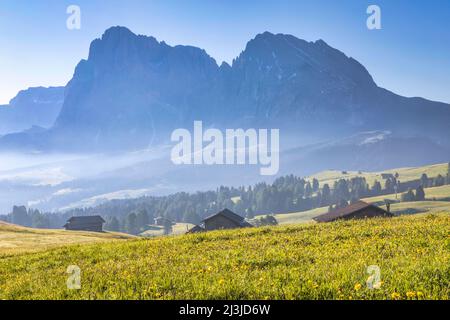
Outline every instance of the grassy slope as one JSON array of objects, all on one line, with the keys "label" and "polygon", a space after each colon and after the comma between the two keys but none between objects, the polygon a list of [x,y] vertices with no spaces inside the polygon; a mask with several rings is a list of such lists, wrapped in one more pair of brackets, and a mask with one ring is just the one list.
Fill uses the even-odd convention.
[{"label": "grassy slope", "polygon": [[318,179],[321,186],[327,182],[332,188],[334,181],[342,179],[349,179],[353,177],[365,177],[367,182],[372,185],[375,180],[382,182],[381,173],[393,173],[391,174],[399,173],[399,181],[404,182],[420,179],[421,175],[425,173],[430,177],[435,177],[440,174],[445,177],[447,172],[448,164],[444,163],[445,164],[438,164],[426,166],[407,168],[402,168],[387,170],[380,172],[363,172],[360,174],[356,171],[348,171],[348,174],[343,175],[341,171],[330,170],[318,173],[307,178],[311,180],[314,178]]},{"label": "grassy slope", "polygon": [[[427,188],[425,190],[426,198],[427,200],[448,201],[450,198],[450,185],[446,185],[444,186],[439,187]],[[383,203],[385,199],[396,200],[400,200],[400,194],[397,195],[397,199],[395,194],[391,194],[389,195],[385,195],[367,198],[363,199],[365,201],[372,203]]]},{"label": "grassy slope", "polygon": [[[172,227],[172,231],[171,235],[178,235],[186,233],[186,232],[194,226],[193,224],[185,223],[177,223]],[[154,229],[148,230],[140,234],[140,236],[148,237],[152,237],[163,236],[164,234],[164,228],[162,227],[157,228],[159,229]]]},{"label": "grassy slope", "polygon": [[450,200],[450,185],[447,185],[445,186],[430,188],[425,189],[427,199],[446,200]]},{"label": "grassy slope", "polygon": [[[380,218],[356,221],[343,221],[335,223],[233,230],[181,236],[67,247],[0,259],[0,299],[81,299],[256,299],[375,299],[408,298],[449,299],[450,259],[449,214],[406,216],[389,219]],[[82,269],[82,290],[66,290],[67,266],[77,264]],[[369,291],[364,284],[368,276],[365,269],[370,265],[378,265],[381,269],[381,289]]]},{"label": "grassy slope", "polygon": [[133,236],[117,233],[111,233],[107,232],[103,233],[83,232],[77,232],[61,230],[52,230],[27,228],[2,222],[0,222],[0,258],[5,256],[14,255],[22,253],[38,251],[70,244],[89,243],[103,241],[108,241],[116,239],[125,239],[130,238]]},{"label": "grassy slope", "polygon": [[[381,177],[381,173],[399,173],[399,180],[405,182],[419,179],[424,172],[430,177],[435,177],[440,174],[446,176],[448,164],[438,164],[418,167],[393,169],[380,172],[365,172],[349,171],[345,175],[340,171],[329,170],[311,176],[306,179],[312,180],[314,178],[318,179],[321,186],[327,183],[332,187],[334,182],[342,178],[347,179],[354,177],[365,177],[367,182],[372,185],[375,180],[384,181]],[[450,202],[441,202],[431,204],[428,202],[415,202],[392,205],[391,210],[395,213],[434,212],[446,211],[444,212],[450,212]],[[323,207],[307,211],[284,214],[276,214],[275,216],[280,224],[286,224],[311,222],[314,217],[327,212],[329,207]],[[439,187],[425,189],[427,200],[441,200],[449,201],[450,197],[450,185]],[[395,194],[374,197],[361,200],[379,205],[383,205],[385,199],[390,199],[395,200]],[[231,201],[237,201],[239,197],[235,197]]]},{"label": "grassy slope", "polygon": [[[396,203],[391,206],[391,211],[396,214],[402,214],[426,212],[432,213],[443,212],[450,212],[450,201],[438,201],[441,200],[448,200],[450,197],[450,185],[425,189],[426,197],[427,200],[433,199],[437,201],[426,201],[412,202]],[[328,206],[311,210],[286,214],[276,214],[275,216],[279,224],[286,224],[312,222],[313,218],[328,211]],[[386,195],[362,199],[367,202],[382,206],[384,205],[384,199],[390,199],[395,200],[395,194]]]}]

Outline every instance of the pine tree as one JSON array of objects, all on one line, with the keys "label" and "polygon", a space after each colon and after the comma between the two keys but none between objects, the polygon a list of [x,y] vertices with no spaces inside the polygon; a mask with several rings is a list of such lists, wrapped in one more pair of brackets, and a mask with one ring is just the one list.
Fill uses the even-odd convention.
[{"label": "pine tree", "polygon": [[324,184],[323,189],[322,187],[321,206],[325,206],[330,204],[331,202],[331,191],[328,184]]},{"label": "pine tree", "polygon": [[27,210],[25,206],[13,206],[13,211],[11,215],[12,223],[15,224],[28,227],[31,226],[31,220],[28,214]]},{"label": "pine tree", "polygon": [[319,189],[319,182],[315,177],[313,180],[312,188],[314,192],[317,192]]},{"label": "pine tree", "polygon": [[434,186],[437,187],[445,185],[446,181],[446,179],[440,174],[435,178],[434,182]]},{"label": "pine tree", "polygon": [[416,190],[415,200],[418,201],[424,201],[425,199],[425,192],[423,187],[421,186],[419,186]]},{"label": "pine tree", "polygon": [[127,233],[132,234],[136,234],[138,233],[137,218],[136,214],[133,212],[129,214],[126,219],[126,223],[125,228]]},{"label": "pine tree", "polygon": [[42,214],[37,210],[33,210],[29,215],[31,216],[31,226],[34,228],[50,228],[50,222],[48,217]]},{"label": "pine tree", "polygon": [[168,234],[172,233],[173,229],[172,227],[173,225],[171,221],[167,220],[164,223],[163,229],[164,227],[164,235],[168,235]]},{"label": "pine tree", "polygon": [[402,194],[401,197],[401,201],[404,202],[410,202],[415,201],[416,198],[412,189],[410,188],[407,192]]},{"label": "pine tree", "polygon": [[392,193],[393,190],[393,186],[392,181],[389,177],[385,182],[385,189],[387,192],[388,193]]},{"label": "pine tree", "polygon": [[372,195],[377,196],[381,194],[382,190],[381,183],[379,181],[375,180],[371,190]]},{"label": "pine tree", "polygon": [[146,210],[144,209],[138,212],[136,216],[136,222],[138,229],[142,230],[146,229],[150,222],[149,220],[149,216]]},{"label": "pine tree", "polygon": [[105,227],[106,230],[110,231],[114,231],[116,232],[120,231],[120,224],[118,219],[115,216],[111,218],[108,223]]},{"label": "pine tree", "polygon": [[429,180],[428,176],[424,173],[424,175],[423,173],[420,179],[421,186],[425,188],[428,187]]},{"label": "pine tree", "polygon": [[305,197],[308,198],[312,196],[313,190],[310,182],[309,181],[306,185],[305,190]]},{"label": "pine tree", "polygon": [[192,211],[187,211],[183,216],[183,221],[187,223],[195,224],[199,224],[200,223],[202,219],[199,216],[199,215]]},{"label": "pine tree", "polygon": [[349,184],[347,180],[343,179],[339,179],[334,185],[333,191],[333,195],[334,199],[338,201],[341,199],[345,200],[349,200],[350,199],[350,195]]}]

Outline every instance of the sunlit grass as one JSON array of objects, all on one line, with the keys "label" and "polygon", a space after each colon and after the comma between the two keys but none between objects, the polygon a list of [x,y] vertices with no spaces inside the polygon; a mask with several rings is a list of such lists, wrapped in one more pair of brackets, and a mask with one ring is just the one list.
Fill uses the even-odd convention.
[{"label": "sunlit grass", "polygon": [[[69,246],[43,252],[23,254],[0,260],[0,298],[9,299],[448,299],[450,287],[450,214],[407,216],[332,223],[244,229],[151,239]],[[67,265],[78,265],[82,271],[82,290],[70,290],[66,289]],[[381,289],[369,290],[366,286],[368,265],[378,265],[381,270]]]},{"label": "sunlit grass", "polygon": [[309,181],[314,178],[318,179],[321,186],[327,182],[331,188],[334,182],[340,179],[350,179],[354,177],[365,177],[367,182],[371,186],[376,179],[380,182],[384,181],[381,176],[382,173],[394,174],[399,172],[399,180],[402,182],[406,182],[420,179],[421,175],[424,173],[428,175],[428,177],[435,177],[440,174],[445,177],[447,172],[448,163],[441,164],[437,164],[425,166],[405,168],[401,168],[381,171],[382,172],[368,172],[348,171],[347,174],[342,174],[342,171],[332,170],[324,171],[308,177]]},{"label": "sunlit grass", "polygon": [[104,241],[109,241],[117,239],[128,239],[133,237],[125,234],[105,232],[104,233],[84,232],[77,232],[61,230],[37,229],[27,228],[0,222],[0,258],[5,256],[14,255],[22,253],[39,251],[70,244],[89,243]]}]

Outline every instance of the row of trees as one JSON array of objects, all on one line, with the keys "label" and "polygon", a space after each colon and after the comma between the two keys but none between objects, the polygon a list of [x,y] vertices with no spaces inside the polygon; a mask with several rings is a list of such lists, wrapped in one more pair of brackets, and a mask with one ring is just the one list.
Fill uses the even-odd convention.
[{"label": "row of trees", "polygon": [[[14,206],[12,212],[8,215],[0,216],[0,220],[23,226],[35,228],[62,228],[65,223],[73,214],[69,213],[53,214],[55,213],[42,213],[38,210],[32,209],[28,209],[24,206]],[[105,229],[110,231],[125,232],[131,234],[139,234],[147,229],[148,225],[153,224],[154,216],[145,210],[137,210],[129,213],[123,216],[110,216],[106,214],[101,214],[105,219]],[[170,232],[171,226],[163,226],[168,234]]]},{"label": "row of trees", "polygon": [[[133,216],[127,217],[131,213],[146,212],[150,220],[157,216],[162,216],[174,221],[187,222],[197,224],[205,217],[215,213],[224,208],[228,208],[248,218],[252,218],[257,215],[303,211],[325,206],[332,206],[336,207],[357,201],[362,198],[387,194],[408,192],[410,183],[402,184],[399,174],[395,174],[382,181],[374,181],[370,186],[364,177],[357,177],[335,181],[332,186],[328,184],[319,185],[319,181],[315,179],[309,180],[291,175],[278,178],[272,184],[260,183],[253,186],[235,188],[222,186],[213,191],[192,193],[179,193],[164,197],[148,197],[132,200],[120,200],[107,203],[94,208],[75,211],[73,214],[105,213],[119,218],[119,229],[128,232],[133,228]],[[450,182],[441,176],[434,178],[429,178],[425,174],[417,183],[416,189],[420,186],[438,186]],[[422,187],[415,191],[414,199],[422,199]]]},{"label": "row of trees", "polygon": [[155,218],[161,216],[173,221],[197,224],[204,218],[223,209],[228,208],[241,215],[251,219],[258,215],[304,211],[324,206],[335,207],[343,206],[356,201],[362,198],[390,194],[395,192],[404,193],[400,198],[404,201],[423,200],[425,197],[423,188],[450,184],[450,163],[446,177],[439,175],[434,178],[430,178],[425,174],[416,182],[401,183],[399,174],[388,175],[383,182],[374,181],[370,186],[364,177],[356,177],[348,179],[339,179],[331,185],[327,184],[320,185],[317,179],[308,180],[291,175],[278,178],[272,184],[262,183],[247,187],[228,187],[222,186],[213,191],[199,192],[191,194],[182,192],[162,197],[144,197],[136,199],[113,200],[93,208],[76,209],[60,214],[41,213],[36,210],[28,210],[24,207],[14,207],[12,214],[0,218],[17,224],[35,227],[62,227],[68,218],[72,216],[89,215],[100,215],[106,219],[106,230],[125,232],[135,234],[142,232],[148,224],[152,224]]},{"label": "row of trees", "polygon": [[[437,177],[433,178],[429,178],[425,173],[421,175],[420,181],[420,185],[424,187],[424,188],[433,187],[437,187],[442,186],[448,184],[450,184],[450,173],[447,173],[446,177],[445,177],[440,174]],[[450,165],[449,163],[449,169],[448,169],[450,172]]]},{"label": "row of trees", "polygon": [[425,199],[425,192],[423,187],[421,186],[420,186],[416,188],[415,191],[411,188],[406,192],[401,195],[401,201],[404,202],[420,201],[424,201]]},{"label": "row of trees", "polygon": [[28,209],[24,206],[14,206],[11,214],[3,220],[6,220],[11,223],[23,226],[37,228],[46,228],[50,227],[51,223],[50,222],[50,218],[48,214],[44,214],[36,210],[32,209]]},{"label": "row of trees", "polygon": [[[148,229],[148,225],[153,224],[154,219],[153,215],[142,209],[135,212],[128,213],[126,216],[120,217],[114,216],[110,217],[106,217],[105,229],[110,231],[125,232],[131,234],[138,234],[147,230]],[[169,233],[170,226],[164,226],[166,233]]]}]

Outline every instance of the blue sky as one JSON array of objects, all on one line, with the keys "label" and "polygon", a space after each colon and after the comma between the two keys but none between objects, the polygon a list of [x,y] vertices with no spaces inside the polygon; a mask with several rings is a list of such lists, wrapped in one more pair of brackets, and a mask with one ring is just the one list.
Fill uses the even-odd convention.
[{"label": "blue sky", "polygon": [[[247,42],[257,34],[266,31],[291,34],[309,41],[320,39],[360,61],[369,71],[380,86],[406,96],[418,96],[450,103],[450,1],[446,0],[341,0],[279,1],[255,0],[178,0],[122,0],[0,0],[0,104],[9,101],[19,90],[32,86],[65,85],[70,79],[79,60],[87,57],[90,41],[101,36],[105,29],[115,25],[126,26],[136,33],[154,36],[170,44],[189,44],[203,48],[220,63],[224,60],[230,62],[244,49]],[[381,6],[382,30],[368,30],[366,26],[366,9],[371,3]],[[71,30],[66,29],[67,8],[71,3],[81,7],[81,30]]]}]

